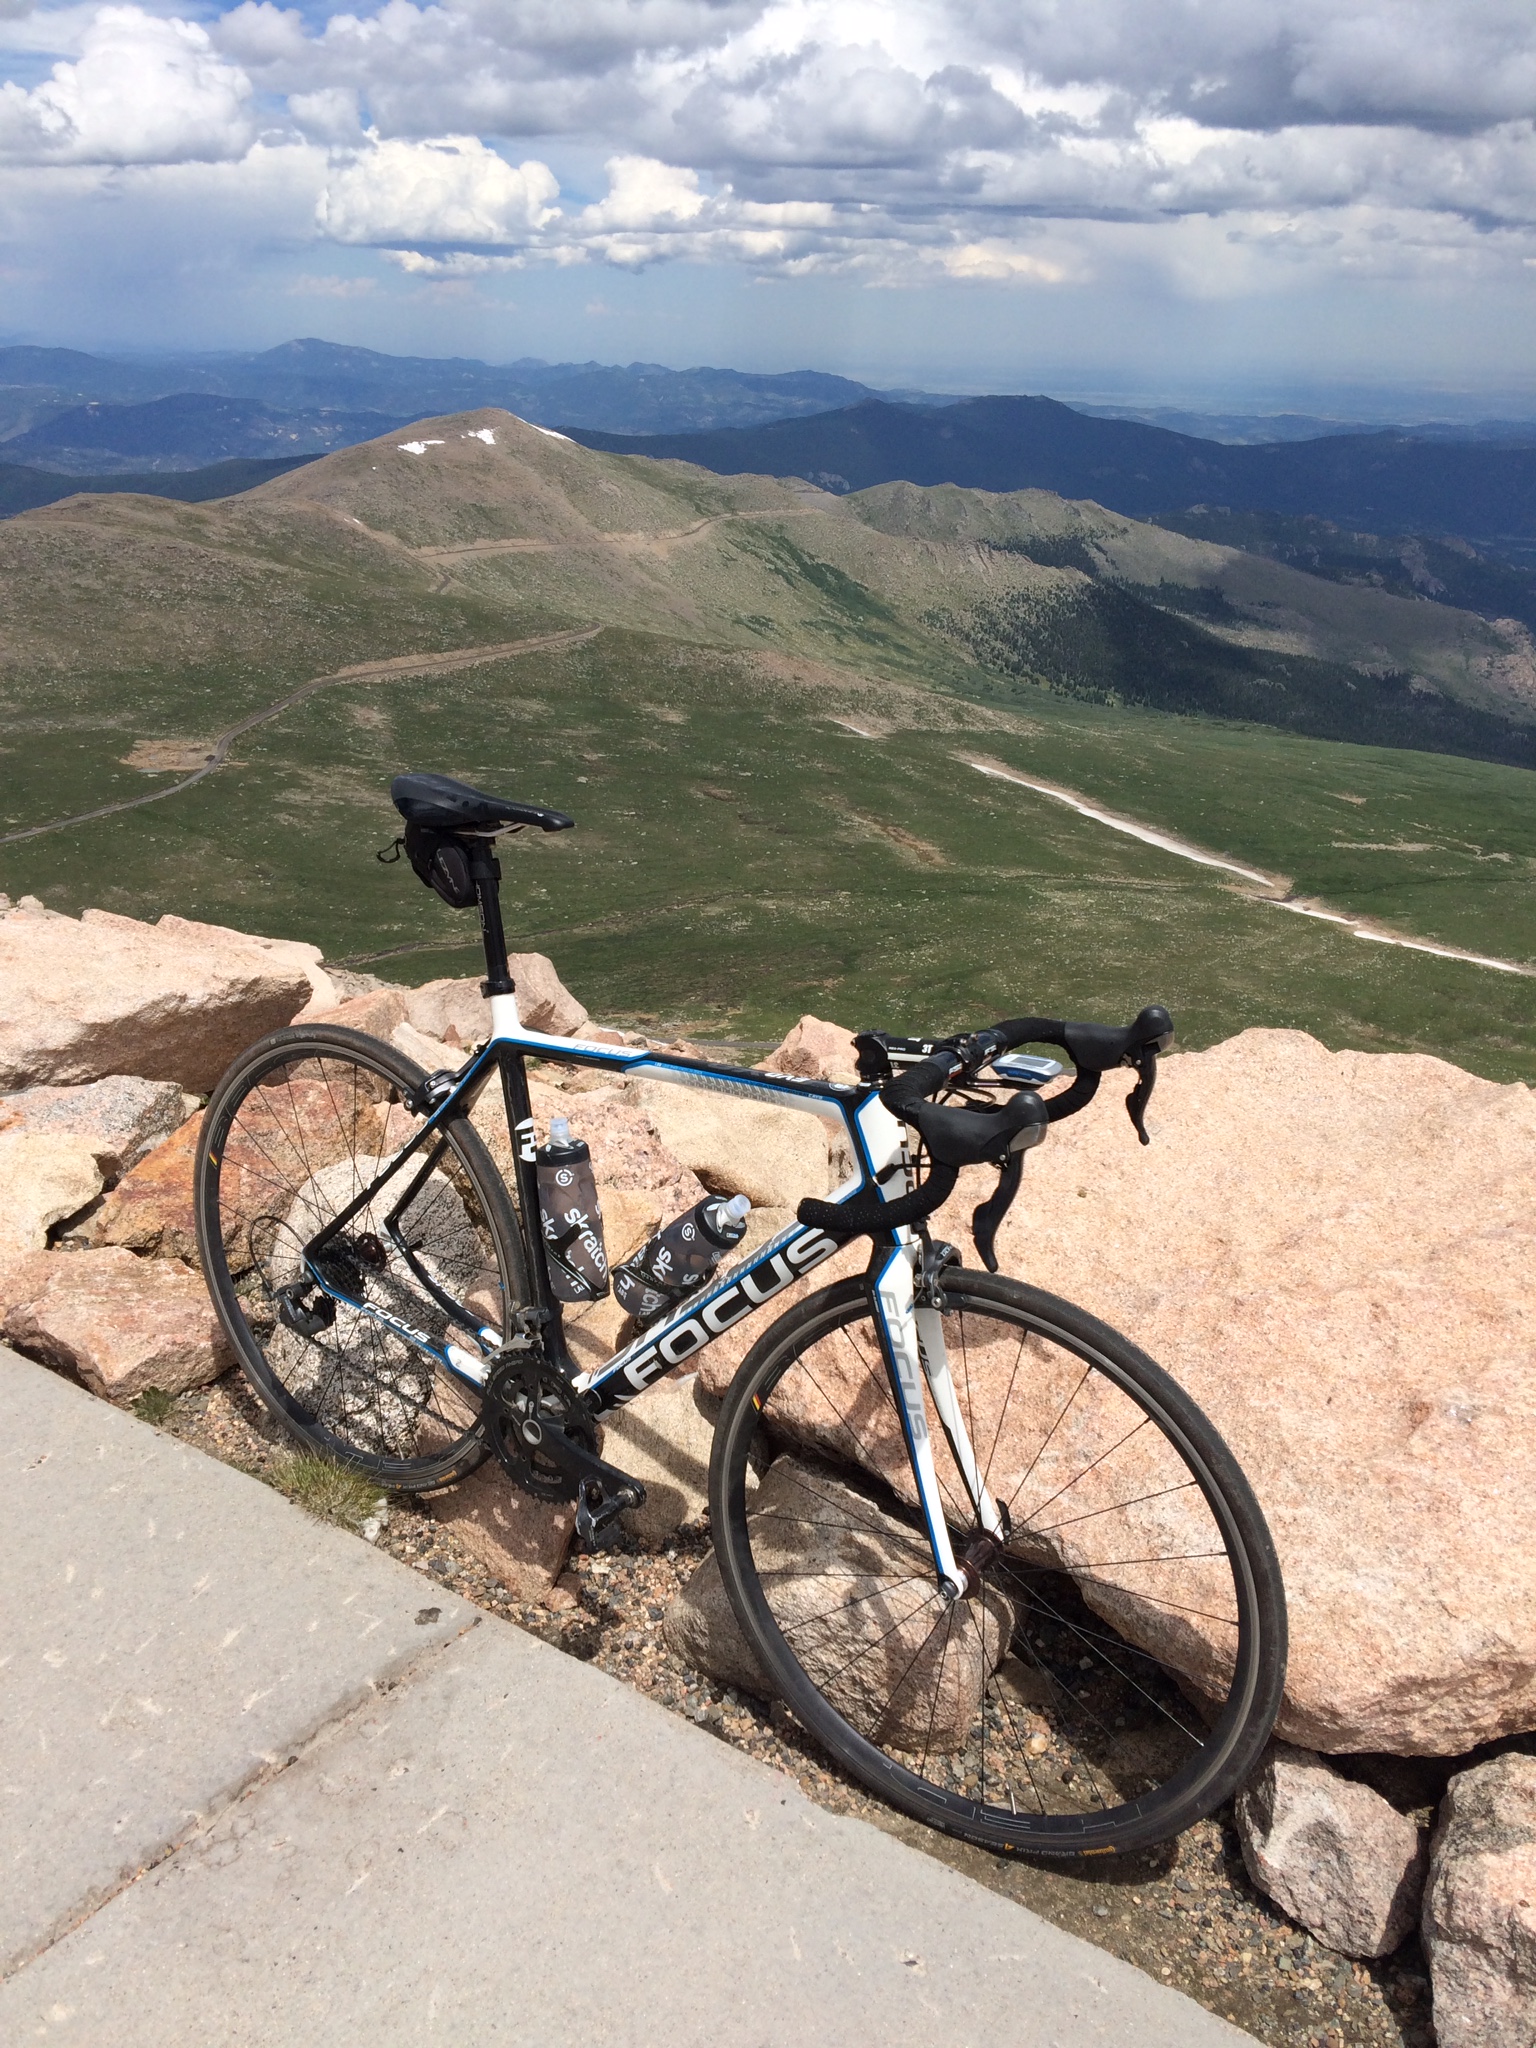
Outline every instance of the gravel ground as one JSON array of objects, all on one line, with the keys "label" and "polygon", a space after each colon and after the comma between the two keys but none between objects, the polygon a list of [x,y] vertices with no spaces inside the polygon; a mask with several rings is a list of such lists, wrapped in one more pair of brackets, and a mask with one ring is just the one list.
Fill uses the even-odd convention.
[{"label": "gravel ground", "polygon": [[[807,1797],[837,1813],[855,1814],[1167,1982],[1277,2048],[1322,2048],[1340,2043],[1430,2048],[1428,1973],[1416,1938],[1383,1962],[1364,1965],[1336,1955],[1288,1922],[1248,1881],[1229,1816],[1225,1812],[1157,1852],[1085,1873],[993,1857],[893,1814],[840,1774],[786,1711],[702,1679],[669,1652],[660,1626],[668,1604],[709,1549],[707,1528],[688,1528],[662,1548],[645,1548],[627,1537],[598,1555],[574,1557],[557,1585],[535,1606],[512,1602],[503,1585],[472,1560],[424,1506],[396,1500],[370,1529],[379,1547],[478,1605],[603,1670],[795,1780]],[[237,1375],[176,1400],[162,1425],[189,1444],[264,1478],[276,1479],[291,1449]],[[1440,1787],[1384,1760],[1359,1759],[1357,1773],[1426,1820]]]}]

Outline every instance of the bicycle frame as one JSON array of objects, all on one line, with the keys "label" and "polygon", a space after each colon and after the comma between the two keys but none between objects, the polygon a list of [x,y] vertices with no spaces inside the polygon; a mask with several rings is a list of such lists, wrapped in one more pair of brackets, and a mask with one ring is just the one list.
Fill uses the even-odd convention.
[{"label": "bicycle frame", "polygon": [[[416,1152],[427,1155],[395,1207],[401,1212],[440,1154],[442,1127],[471,1108],[494,1071],[499,1073],[514,1154],[518,1213],[534,1307],[541,1312],[546,1348],[601,1414],[636,1397],[832,1256],[840,1243],[821,1229],[794,1223],[701,1288],[598,1368],[578,1373],[565,1347],[561,1304],[551,1291],[537,1199],[535,1130],[524,1065],[528,1056],[719,1093],[816,1116],[846,1137],[857,1171],[827,1199],[840,1204],[874,1192],[888,1202],[907,1192],[913,1178],[903,1125],[883,1106],[877,1088],[756,1073],[685,1056],[539,1033],[521,1024],[515,992],[491,995],[492,1034],[432,1108],[423,1128],[376,1179],[305,1246],[306,1265],[317,1288],[380,1322],[465,1382],[483,1384],[499,1351],[527,1347],[533,1340],[486,1326],[478,1331],[479,1357],[457,1344],[436,1342],[367,1302],[354,1300],[322,1275],[316,1257]],[[915,1278],[923,1246],[913,1230],[898,1227],[875,1241],[870,1271],[876,1326],[940,1585],[958,1589],[963,1581],[946,1522],[923,1401],[925,1381],[983,1528],[1001,1535],[1002,1517],[984,1485],[956,1398],[937,1309],[917,1306]],[[409,1248],[396,1236],[397,1247],[416,1270]],[[420,1271],[417,1278],[437,1296],[435,1284]],[[475,1320],[454,1302],[466,1328]]]}]

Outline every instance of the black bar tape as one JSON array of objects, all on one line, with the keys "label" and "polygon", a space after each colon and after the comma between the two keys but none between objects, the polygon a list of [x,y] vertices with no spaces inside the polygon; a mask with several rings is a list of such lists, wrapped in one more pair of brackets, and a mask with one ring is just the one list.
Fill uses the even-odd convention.
[{"label": "black bar tape", "polygon": [[889,1203],[876,1197],[862,1197],[840,1205],[806,1197],[797,1208],[797,1219],[803,1226],[818,1228],[842,1242],[862,1234],[879,1234],[920,1221],[940,1207],[953,1191],[958,1179],[957,1169],[935,1163],[922,1186]]}]

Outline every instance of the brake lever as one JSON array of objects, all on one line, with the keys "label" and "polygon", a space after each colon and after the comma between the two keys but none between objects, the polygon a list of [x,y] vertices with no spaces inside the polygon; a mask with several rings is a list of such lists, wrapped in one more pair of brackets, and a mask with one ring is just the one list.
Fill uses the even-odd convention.
[{"label": "brake lever", "polygon": [[999,1175],[998,1185],[992,1196],[974,1210],[972,1218],[972,1234],[978,1255],[987,1271],[994,1273],[999,1270],[995,1247],[996,1235],[1019,1189],[1025,1156],[1023,1149],[1009,1153]]},{"label": "brake lever", "polygon": [[1139,1076],[1137,1084],[1126,1099],[1127,1112],[1143,1147],[1151,1144],[1145,1121],[1145,1112],[1156,1083],[1158,1051],[1155,1045],[1145,1045],[1136,1063]]}]

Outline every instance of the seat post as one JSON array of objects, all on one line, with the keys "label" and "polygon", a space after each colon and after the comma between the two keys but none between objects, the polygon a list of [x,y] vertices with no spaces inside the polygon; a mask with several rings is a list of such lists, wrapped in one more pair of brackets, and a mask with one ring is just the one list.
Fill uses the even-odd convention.
[{"label": "seat post", "polygon": [[476,836],[468,841],[470,875],[474,883],[483,937],[487,972],[481,991],[488,997],[513,993],[515,985],[511,976],[499,899],[500,865],[493,852],[493,840]]}]

